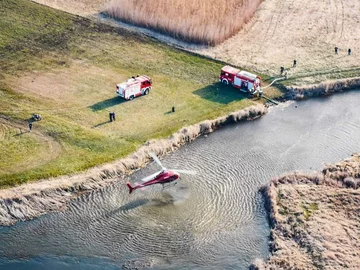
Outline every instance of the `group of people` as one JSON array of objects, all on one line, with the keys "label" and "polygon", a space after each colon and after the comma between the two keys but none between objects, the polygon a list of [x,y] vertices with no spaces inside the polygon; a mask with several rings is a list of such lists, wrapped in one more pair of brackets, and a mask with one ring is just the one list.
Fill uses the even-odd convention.
[{"label": "group of people", "polygon": [[[286,72],[284,67],[282,65],[280,68],[280,74],[283,75],[285,71],[285,77],[287,76],[287,72]],[[335,49],[335,53],[337,56],[339,49],[336,45]],[[298,60],[293,60],[293,67],[296,67],[297,61]],[[352,52],[350,47],[348,50],[348,55],[351,55]]]},{"label": "group of people", "polygon": [[36,114],[33,114],[29,122],[29,132],[31,132],[33,127],[33,122],[38,121],[40,121],[42,118],[40,114],[34,113]]},{"label": "group of people", "polygon": [[[281,75],[285,75],[285,78],[287,78],[287,71],[285,71],[285,69],[282,65],[280,68],[280,73]],[[297,64],[297,60],[295,58],[293,61],[293,66],[291,66],[295,68]]]},{"label": "group of people", "polygon": [[[335,54],[338,54],[339,49],[336,45],[335,50]],[[348,55],[351,55],[351,51],[352,52],[350,47],[348,50]]]}]

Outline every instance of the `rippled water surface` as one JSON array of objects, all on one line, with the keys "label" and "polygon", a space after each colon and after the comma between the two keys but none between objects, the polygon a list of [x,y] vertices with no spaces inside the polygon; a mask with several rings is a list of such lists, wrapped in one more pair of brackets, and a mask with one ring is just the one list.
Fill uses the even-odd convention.
[{"label": "rippled water surface", "polygon": [[[178,269],[246,269],[255,258],[268,256],[268,242],[269,230],[261,196],[257,192],[258,188],[272,177],[294,170],[310,171],[320,169],[326,163],[338,161],[360,151],[360,90],[323,99],[317,99],[296,103],[287,103],[271,109],[270,113],[261,119],[224,128],[206,137],[202,137],[161,160],[165,167],[196,170],[198,175],[184,175],[177,185],[163,191],[161,186],[155,186],[129,194],[123,181],[75,199],[65,211],[46,215],[33,221],[20,223],[10,228],[0,228],[0,269],[127,269],[131,268]],[[151,163],[148,167],[132,175],[131,182],[158,170],[157,164]]]}]

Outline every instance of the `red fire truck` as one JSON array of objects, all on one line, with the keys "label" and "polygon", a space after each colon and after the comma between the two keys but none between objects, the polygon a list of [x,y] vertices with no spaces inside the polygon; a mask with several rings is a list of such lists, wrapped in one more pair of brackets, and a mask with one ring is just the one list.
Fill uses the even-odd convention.
[{"label": "red fire truck", "polygon": [[221,69],[220,80],[223,84],[229,85],[233,85],[235,87],[240,89],[241,91],[246,92],[252,94],[261,93],[260,80],[260,77],[256,75],[246,71],[240,71],[239,69],[229,66],[225,66]]},{"label": "red fire truck", "polygon": [[116,93],[121,97],[127,100],[133,100],[135,97],[148,94],[152,87],[152,81],[148,76],[144,75],[141,76],[137,75],[136,77],[134,76],[126,81],[126,82],[121,83],[116,85]]}]

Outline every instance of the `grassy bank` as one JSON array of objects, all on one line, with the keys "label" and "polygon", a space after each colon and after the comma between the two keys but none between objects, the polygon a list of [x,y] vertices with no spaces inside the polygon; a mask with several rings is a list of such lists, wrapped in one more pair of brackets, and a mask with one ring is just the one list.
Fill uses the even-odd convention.
[{"label": "grassy bank", "polygon": [[[11,186],[29,181],[71,173],[126,156],[149,139],[167,137],[181,127],[196,123],[209,118],[214,118],[248,106],[256,102],[246,98],[235,89],[222,87],[217,81],[222,63],[209,60],[182,52],[149,39],[104,25],[99,25],[87,19],[71,15],[23,0],[2,0],[0,6],[0,66],[2,71],[0,79],[0,148],[5,155],[0,155],[0,187]],[[138,98],[128,103],[115,95],[115,84],[120,82],[135,74],[146,74],[153,78],[153,88],[150,95]],[[34,123],[32,133],[28,132],[28,119],[34,113],[41,113],[43,120]],[[116,122],[108,123],[108,114],[111,110],[116,113]],[[169,113],[173,105],[176,109],[176,113]]]}]

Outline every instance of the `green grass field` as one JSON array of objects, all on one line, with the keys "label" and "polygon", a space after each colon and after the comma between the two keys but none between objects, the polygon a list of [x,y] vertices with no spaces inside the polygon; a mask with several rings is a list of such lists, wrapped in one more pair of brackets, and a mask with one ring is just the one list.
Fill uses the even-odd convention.
[{"label": "green grass field", "polygon": [[[257,101],[250,100],[233,88],[220,85],[217,81],[222,64],[175,49],[147,38],[104,25],[97,24],[87,19],[38,5],[26,0],[1,0],[0,8],[0,109],[0,188],[26,182],[80,171],[90,167],[124,157],[151,138],[165,138],[182,127],[213,118],[247,107]],[[153,88],[150,95],[137,98],[132,101],[125,101],[115,95],[115,85],[136,74],[147,74],[153,79]],[[44,119],[33,124],[33,132],[28,132],[28,119],[34,113],[40,113]],[[116,121],[111,123],[107,120],[109,111],[116,112]],[[169,113],[173,105],[176,109],[176,113]]]}]

